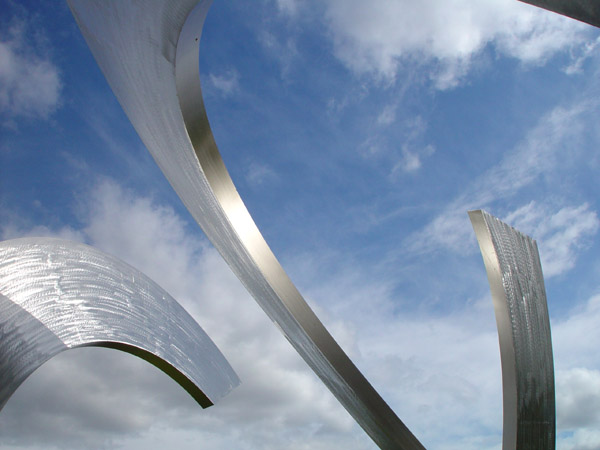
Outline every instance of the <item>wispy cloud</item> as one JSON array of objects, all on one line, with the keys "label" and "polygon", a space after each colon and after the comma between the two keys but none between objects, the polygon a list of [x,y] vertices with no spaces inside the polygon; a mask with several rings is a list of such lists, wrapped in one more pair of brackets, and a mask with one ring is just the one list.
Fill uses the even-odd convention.
[{"label": "wispy cloud", "polygon": [[401,160],[392,168],[391,177],[396,176],[399,172],[408,173],[415,172],[421,168],[423,158],[427,157],[433,154],[435,150],[431,144],[421,148],[412,148],[407,145],[402,145]]},{"label": "wispy cloud", "polygon": [[[423,160],[435,153],[435,147],[431,144],[422,143],[427,127],[427,123],[420,115],[400,121],[396,117],[397,103],[393,102],[384,107],[373,123],[369,137],[363,142],[359,149],[363,157],[370,159],[382,159],[391,160],[389,172],[390,178],[395,179],[403,174],[417,172],[422,166]],[[400,141],[402,144],[390,143],[390,137],[389,130],[393,125],[395,132],[402,137],[395,137],[394,141]]]},{"label": "wispy cloud", "polygon": [[570,64],[564,68],[565,73],[569,75],[578,74],[582,73],[582,69],[584,62],[593,57],[597,53],[596,50],[600,44],[600,37],[593,41],[589,42],[577,49],[579,51],[572,55],[572,60]]},{"label": "wispy cloud", "polygon": [[209,86],[213,88],[222,95],[227,97],[232,95],[239,91],[240,87],[239,82],[239,73],[233,69],[219,75],[209,74],[208,79]]},{"label": "wispy cloud", "polygon": [[276,0],[276,4],[279,11],[285,15],[294,16],[297,12],[299,6],[297,0]]},{"label": "wispy cloud", "polygon": [[574,267],[576,258],[576,250],[581,249],[596,233],[600,225],[596,212],[589,210],[589,205],[585,204],[575,207],[564,207],[554,211],[549,205],[539,205],[533,201],[510,213],[504,220],[521,231],[533,237],[538,241],[543,270],[546,277],[558,275]]},{"label": "wispy cloud", "polygon": [[296,42],[296,37],[292,35],[286,34],[284,37],[275,33],[277,32],[266,29],[259,34],[259,40],[266,52],[277,61],[280,67],[280,76],[285,81],[290,81],[292,74],[292,67],[299,55]]},{"label": "wispy cloud", "polygon": [[544,174],[560,169],[561,158],[571,155],[576,155],[580,136],[586,122],[583,117],[595,110],[596,105],[588,102],[576,102],[570,107],[556,107],[540,119],[538,123],[515,148],[507,153],[500,162],[488,169],[471,183],[435,218],[422,230],[410,236],[407,240],[409,247],[414,251],[431,251],[440,247],[462,252],[470,248],[473,237],[466,213],[470,209],[490,208],[496,201],[510,199],[514,197]]},{"label": "wispy cloud", "polygon": [[46,119],[60,106],[62,85],[60,71],[41,44],[40,32],[32,32],[32,26],[25,21],[14,18],[7,29],[0,31],[0,112],[7,117],[9,121],[19,117],[39,118]]},{"label": "wispy cloud", "polygon": [[264,183],[268,180],[272,180],[278,177],[273,170],[267,165],[253,162],[248,165],[246,172],[246,181],[252,186],[256,186],[260,185]]}]

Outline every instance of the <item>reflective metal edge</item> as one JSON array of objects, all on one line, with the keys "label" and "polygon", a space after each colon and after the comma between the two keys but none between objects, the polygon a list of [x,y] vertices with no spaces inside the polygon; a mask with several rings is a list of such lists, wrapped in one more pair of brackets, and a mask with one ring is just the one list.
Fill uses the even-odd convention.
[{"label": "reflective metal edge", "polygon": [[[242,201],[224,165],[213,137],[203,103],[199,77],[199,46],[202,27],[211,1],[202,1],[194,8],[196,1],[166,2],[91,2],[79,0],[67,0],[74,16],[95,58],[127,115],[144,143],[183,202],[216,248],[261,307],[277,325],[292,345],[358,423],[381,448],[396,449],[419,449],[424,448],[381,397],[342,350],[306,303],[269,248]],[[136,42],[125,42],[129,38]]]},{"label": "reflective metal edge", "polygon": [[501,355],[503,390],[503,450],[539,449],[552,450],[555,446],[555,403],[552,347],[548,309],[541,266],[537,246],[534,240],[483,211],[477,210],[468,213],[476,235],[488,277],[497,325]]},{"label": "reflective metal edge", "polygon": [[559,14],[587,23],[596,27],[600,27],[600,2],[597,0],[519,0],[521,1]]},{"label": "reflective metal edge", "polygon": [[142,273],[121,261],[86,245],[52,238],[25,238],[0,242],[0,410],[25,379],[46,361],[64,350],[87,346],[107,347],[124,351],[144,359],[164,372],[179,384],[204,408],[209,407],[239,384],[239,379],[222,354],[198,324],[170,295]]}]

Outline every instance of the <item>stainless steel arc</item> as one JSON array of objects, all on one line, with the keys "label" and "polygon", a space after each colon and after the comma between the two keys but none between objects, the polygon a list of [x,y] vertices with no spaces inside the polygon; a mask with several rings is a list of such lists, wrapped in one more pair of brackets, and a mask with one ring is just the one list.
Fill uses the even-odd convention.
[{"label": "stainless steel arc", "polygon": [[536,242],[498,219],[481,210],[468,212],[477,238],[486,269],[494,306],[500,344],[503,388],[503,450],[535,450],[540,449],[551,450],[555,448],[555,396],[553,359],[549,317],[542,271]]},{"label": "stainless steel arc", "polygon": [[57,239],[43,238],[25,238],[0,242],[0,410],[24,380],[46,361],[64,350],[86,346],[110,347],[133,354],[153,364],[179,383],[202,407],[210,406],[239,384],[239,379],[219,350],[197,323],[170,295],[142,273],[121,261],[86,245]]},{"label": "stainless steel arc", "polygon": [[159,1],[122,1],[116,2],[80,0],[67,0],[85,38],[107,80],[140,137],[183,202],[209,238],[239,278],[270,318],[277,324],[289,341],[330,390],[371,437],[381,448],[400,449],[419,449],[423,447],[370,384],[335,341],[307,304],[287,275],[266,243],[243,203],[224,165],[213,137],[203,103],[199,77],[199,46],[201,30],[211,1],[183,0],[175,2]]}]

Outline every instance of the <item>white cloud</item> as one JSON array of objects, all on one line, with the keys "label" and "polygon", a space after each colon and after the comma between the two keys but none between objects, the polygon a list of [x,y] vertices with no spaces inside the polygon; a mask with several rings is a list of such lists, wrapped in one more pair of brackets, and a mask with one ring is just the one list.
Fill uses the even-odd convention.
[{"label": "white cloud", "polygon": [[46,53],[39,49],[35,38],[36,34],[30,31],[26,23],[13,21],[11,27],[2,33],[0,44],[0,112],[10,117],[32,117],[47,118],[59,107],[62,84],[59,70]]},{"label": "white cloud", "polygon": [[239,82],[239,74],[236,70],[231,70],[221,75],[216,75],[211,73],[208,78],[209,85],[226,97],[230,96],[239,91],[240,87]]},{"label": "white cloud", "polygon": [[600,371],[581,368],[576,368],[564,371],[558,371],[556,375],[557,428],[560,430],[592,427],[596,427],[600,426]]},{"label": "white cloud", "polygon": [[573,450],[600,450],[600,370],[597,355],[597,345],[600,340],[600,330],[598,326],[600,319],[600,295],[595,295],[584,304],[575,306],[567,318],[552,321],[552,329],[556,375],[556,393],[558,448]]},{"label": "white cloud", "polygon": [[564,207],[554,212],[548,205],[539,205],[534,202],[530,202],[511,213],[503,220],[520,231],[533,237],[537,240],[544,274],[546,278],[563,273],[574,267],[576,258],[576,250],[580,249],[598,230],[600,223],[596,213],[589,210],[588,204],[583,204],[577,207]]},{"label": "white cloud", "polygon": [[388,81],[396,77],[404,61],[423,63],[434,63],[439,68],[432,76],[437,87],[442,89],[454,86],[466,75],[473,61],[487,45],[493,45],[496,51],[528,63],[540,63],[556,52],[585,41],[586,27],[575,21],[511,0],[490,0],[483,2],[464,0],[441,1],[429,0],[416,2],[408,0],[375,0],[366,4],[359,0],[328,0],[326,7],[326,14],[334,45],[336,56],[349,67],[359,73],[369,73]]}]

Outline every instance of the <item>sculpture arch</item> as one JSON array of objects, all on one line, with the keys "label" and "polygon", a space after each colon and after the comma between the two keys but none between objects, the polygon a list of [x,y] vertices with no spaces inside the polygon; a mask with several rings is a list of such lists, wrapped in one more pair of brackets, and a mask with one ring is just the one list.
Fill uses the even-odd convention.
[{"label": "sculpture arch", "polygon": [[239,384],[239,379],[219,350],[193,318],[165,291],[142,273],[121,261],[84,244],[49,238],[25,238],[0,242],[0,381],[0,410],[24,380],[47,360],[68,349],[89,346],[112,348],[135,355],[159,368],[185,389],[203,408],[209,407]]}]

